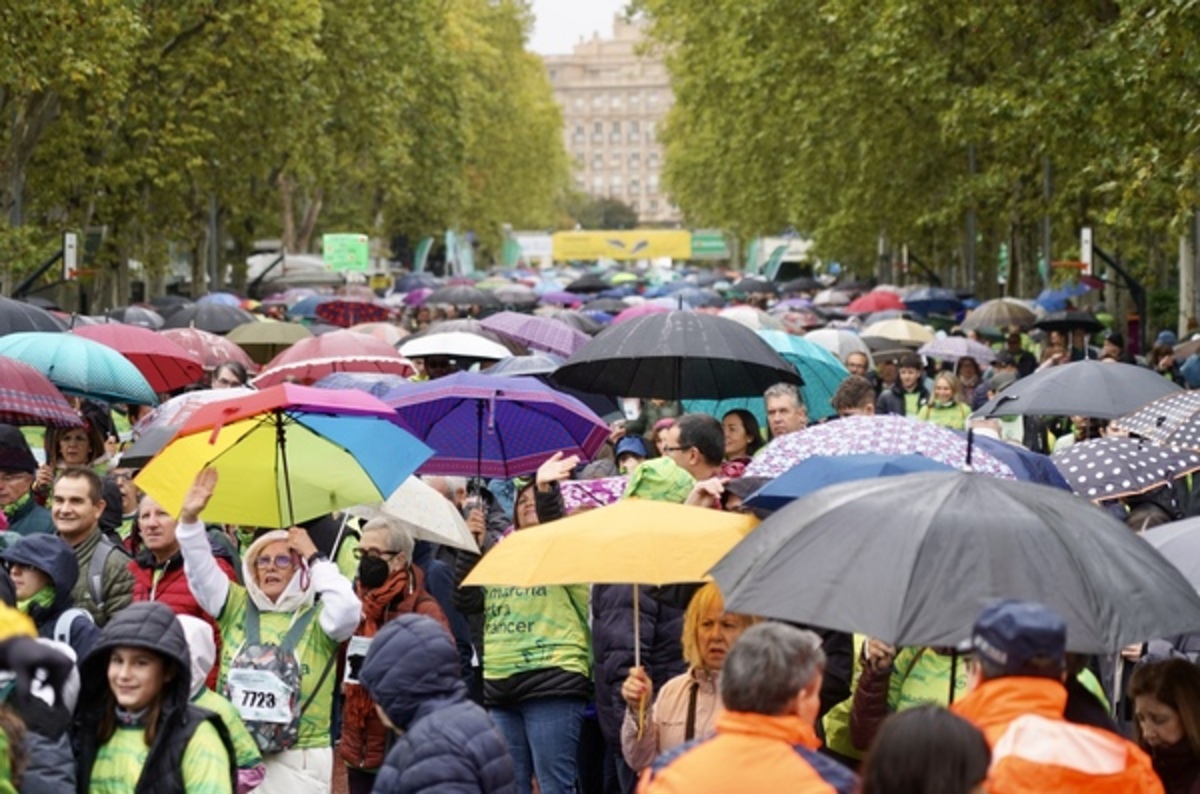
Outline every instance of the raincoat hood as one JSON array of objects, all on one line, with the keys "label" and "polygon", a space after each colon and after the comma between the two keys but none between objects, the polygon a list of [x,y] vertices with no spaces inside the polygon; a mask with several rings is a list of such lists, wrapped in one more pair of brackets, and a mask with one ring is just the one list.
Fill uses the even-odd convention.
[{"label": "raincoat hood", "polygon": [[109,690],[107,671],[111,651],[118,647],[134,647],[150,650],[175,663],[175,675],[164,684],[162,713],[165,719],[183,719],[190,696],[191,658],[183,628],[170,608],[158,602],[136,602],[117,613],[104,628],[100,638],[80,664],[81,692],[89,694],[79,702],[80,719],[84,724],[95,725],[110,699],[100,695]]},{"label": "raincoat hood", "polygon": [[257,538],[249,547],[242,560],[243,574],[243,582],[249,596],[260,611],[267,612],[293,612],[312,604],[316,595],[307,572],[307,565],[303,561],[295,569],[291,579],[277,600],[273,601],[265,595],[257,583],[255,562],[266,546],[273,542],[289,540],[288,530],[272,530]]},{"label": "raincoat hood", "polygon": [[405,730],[422,716],[467,699],[466,687],[460,676],[458,652],[446,630],[433,619],[418,614],[405,614],[390,620],[376,635],[367,654],[360,673],[361,682],[397,728]]},{"label": "raincoat hood", "polygon": [[190,655],[191,680],[190,697],[195,698],[205,687],[207,678],[216,658],[216,646],[211,625],[202,619],[189,615],[178,615],[177,618],[184,631]]},{"label": "raincoat hood", "polygon": [[60,612],[70,607],[73,602],[71,594],[79,576],[78,565],[74,550],[57,535],[45,534],[24,536],[14,545],[0,552],[0,559],[10,563],[15,563],[31,567],[41,571],[49,576],[55,590],[55,600],[51,610],[52,614]]}]

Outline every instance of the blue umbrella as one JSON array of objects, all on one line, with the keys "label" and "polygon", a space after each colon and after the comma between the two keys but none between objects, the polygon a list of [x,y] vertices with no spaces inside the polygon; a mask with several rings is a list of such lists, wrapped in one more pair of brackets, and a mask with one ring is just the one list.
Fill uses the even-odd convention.
[{"label": "blue umbrella", "polygon": [[[1071,487],[1051,460],[1049,456],[1033,452],[1024,447],[973,432],[970,437],[973,448],[986,452],[1009,467],[1017,479],[1071,491]],[[965,432],[956,431],[959,435],[966,436]]]},{"label": "blue umbrella", "polygon": [[509,478],[533,473],[550,456],[558,451],[590,460],[609,436],[609,427],[580,401],[558,392],[532,378],[492,376],[470,373],[458,373],[436,380],[415,384],[385,395],[381,399],[396,410],[404,426],[434,450],[434,455],[418,471],[423,474]]},{"label": "blue umbrella", "polygon": [[963,302],[952,289],[936,287],[925,287],[914,290],[906,295],[903,301],[908,308],[925,315],[934,314],[952,315],[959,311],[963,308]]},{"label": "blue umbrella", "polygon": [[336,296],[322,295],[311,295],[300,299],[287,310],[290,317],[296,318],[317,319],[316,308],[323,303],[337,300]]},{"label": "blue umbrella", "polygon": [[366,392],[377,398],[389,393],[394,394],[409,386],[411,382],[406,377],[388,373],[372,373],[339,371],[325,376],[313,383],[313,387],[328,389],[352,389]]},{"label": "blue umbrella", "polygon": [[40,371],[64,393],[103,401],[144,405],[157,405],[158,401],[153,389],[138,369],[126,358],[114,349],[95,341],[73,334],[41,332],[21,332],[0,337],[0,355],[22,361]]},{"label": "blue umbrella", "polygon": [[417,289],[424,288],[428,288],[435,289],[442,285],[442,281],[432,274],[424,272],[417,273],[408,273],[400,277],[397,282],[395,288],[399,292],[410,292]]},{"label": "blue umbrella", "polygon": [[1050,311],[1064,311],[1071,299],[1078,297],[1090,291],[1090,287],[1081,283],[1071,283],[1057,289],[1045,289],[1035,299],[1035,303]]},{"label": "blue umbrella", "polygon": [[214,304],[238,307],[242,305],[243,299],[237,295],[227,292],[212,292],[204,295],[197,299],[196,303],[201,304]]},{"label": "blue umbrella", "polygon": [[767,510],[778,510],[790,502],[827,486],[850,481],[937,471],[956,471],[953,467],[924,456],[914,454],[894,455],[870,454],[857,454],[841,456],[813,456],[802,461],[755,492],[745,501],[750,507]]},{"label": "blue umbrella", "polygon": [[[844,365],[830,352],[823,347],[804,338],[793,336],[784,332],[763,330],[756,332],[786,360],[794,365],[804,381],[801,391],[810,419],[814,421],[834,416],[831,400],[839,385],[849,374]],[[754,414],[763,428],[767,425],[764,402],[760,397],[741,397],[718,401],[712,400],[684,400],[684,406],[687,411],[707,413],[720,419],[732,409],[745,409]]]}]

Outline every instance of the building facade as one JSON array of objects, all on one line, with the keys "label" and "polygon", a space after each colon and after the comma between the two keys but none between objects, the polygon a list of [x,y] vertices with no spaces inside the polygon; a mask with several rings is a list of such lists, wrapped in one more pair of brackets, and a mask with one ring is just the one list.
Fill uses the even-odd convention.
[{"label": "building facade", "polygon": [[643,224],[678,226],[682,217],[660,185],[664,150],[656,135],[673,100],[667,70],[662,62],[636,51],[644,36],[638,24],[627,22],[619,15],[615,17],[612,38],[594,37],[576,44],[571,55],[544,55],[545,66],[564,119],[564,144],[573,161],[574,187],[593,196],[620,199],[634,208]]}]

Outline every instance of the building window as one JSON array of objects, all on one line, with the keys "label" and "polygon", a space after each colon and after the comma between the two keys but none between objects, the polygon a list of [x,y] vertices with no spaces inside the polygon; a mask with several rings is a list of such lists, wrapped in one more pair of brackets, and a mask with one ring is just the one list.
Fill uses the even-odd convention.
[{"label": "building window", "polygon": [[647,98],[647,106],[652,108],[657,106],[658,102],[658,97],[657,93],[651,92]]},{"label": "building window", "polygon": [[631,120],[628,124],[628,139],[630,143],[635,143],[640,141],[640,126],[638,120]]},{"label": "building window", "polygon": [[639,210],[639,201],[630,201],[629,205],[633,211],[638,212]]},{"label": "building window", "polygon": [[649,210],[652,212],[656,212],[658,209],[658,200],[652,199],[648,202]]},{"label": "building window", "polygon": [[646,129],[645,133],[647,142],[654,142],[655,138],[655,130],[656,126],[655,122],[649,121],[646,125]]},{"label": "building window", "polygon": [[647,160],[647,166],[650,168],[656,168],[659,166],[660,158],[658,151],[652,151],[648,153]]},{"label": "building window", "polygon": [[574,154],[574,161],[576,166],[580,168],[584,167],[585,161],[585,154],[581,151],[576,151]]},{"label": "building window", "polygon": [[651,174],[648,178],[647,195],[654,196],[658,194],[659,180],[659,176],[656,174]]},{"label": "building window", "polygon": [[623,178],[619,175],[614,175],[610,177],[610,185],[614,194],[615,195],[620,193],[623,188]]},{"label": "building window", "polygon": [[640,179],[634,178],[630,180],[628,192],[630,196],[638,196],[641,192]]},{"label": "building window", "polygon": [[581,96],[576,96],[573,103],[575,108],[582,109],[585,105],[585,99]]},{"label": "building window", "polygon": [[639,92],[634,92],[630,97],[630,104],[633,106],[640,106],[642,101],[642,94]]},{"label": "building window", "polygon": [[618,95],[614,95],[611,99],[611,107],[615,109],[620,109],[622,106],[622,98]]},{"label": "building window", "polygon": [[629,168],[632,170],[638,170],[641,166],[640,152],[631,152],[629,156]]},{"label": "building window", "polygon": [[597,94],[593,96],[592,105],[596,108],[602,108],[604,105],[604,96],[601,94]]},{"label": "building window", "polygon": [[602,153],[597,152],[592,155],[592,168],[595,170],[602,170],[604,166],[604,159]]},{"label": "building window", "polygon": [[611,132],[619,136],[621,132],[621,121],[612,121],[611,124]]},{"label": "building window", "polygon": [[604,188],[604,176],[597,175],[592,178],[592,191],[595,193],[601,193]]},{"label": "building window", "polygon": [[622,164],[622,154],[619,152],[611,152],[611,164],[613,168],[619,169]]}]

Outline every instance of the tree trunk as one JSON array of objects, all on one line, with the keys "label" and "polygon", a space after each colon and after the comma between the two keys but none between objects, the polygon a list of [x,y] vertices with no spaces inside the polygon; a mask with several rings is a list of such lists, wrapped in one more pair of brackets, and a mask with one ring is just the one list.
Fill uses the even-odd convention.
[{"label": "tree trunk", "polygon": [[297,252],[311,252],[312,237],[323,205],[323,189],[318,187],[314,192],[312,199],[307,204],[304,218],[296,241],[298,246]]},{"label": "tree trunk", "polygon": [[297,252],[296,239],[295,210],[292,192],[293,188],[292,181],[286,173],[280,173],[277,182],[279,188],[281,203],[282,222],[281,227],[281,243],[285,252]]}]

